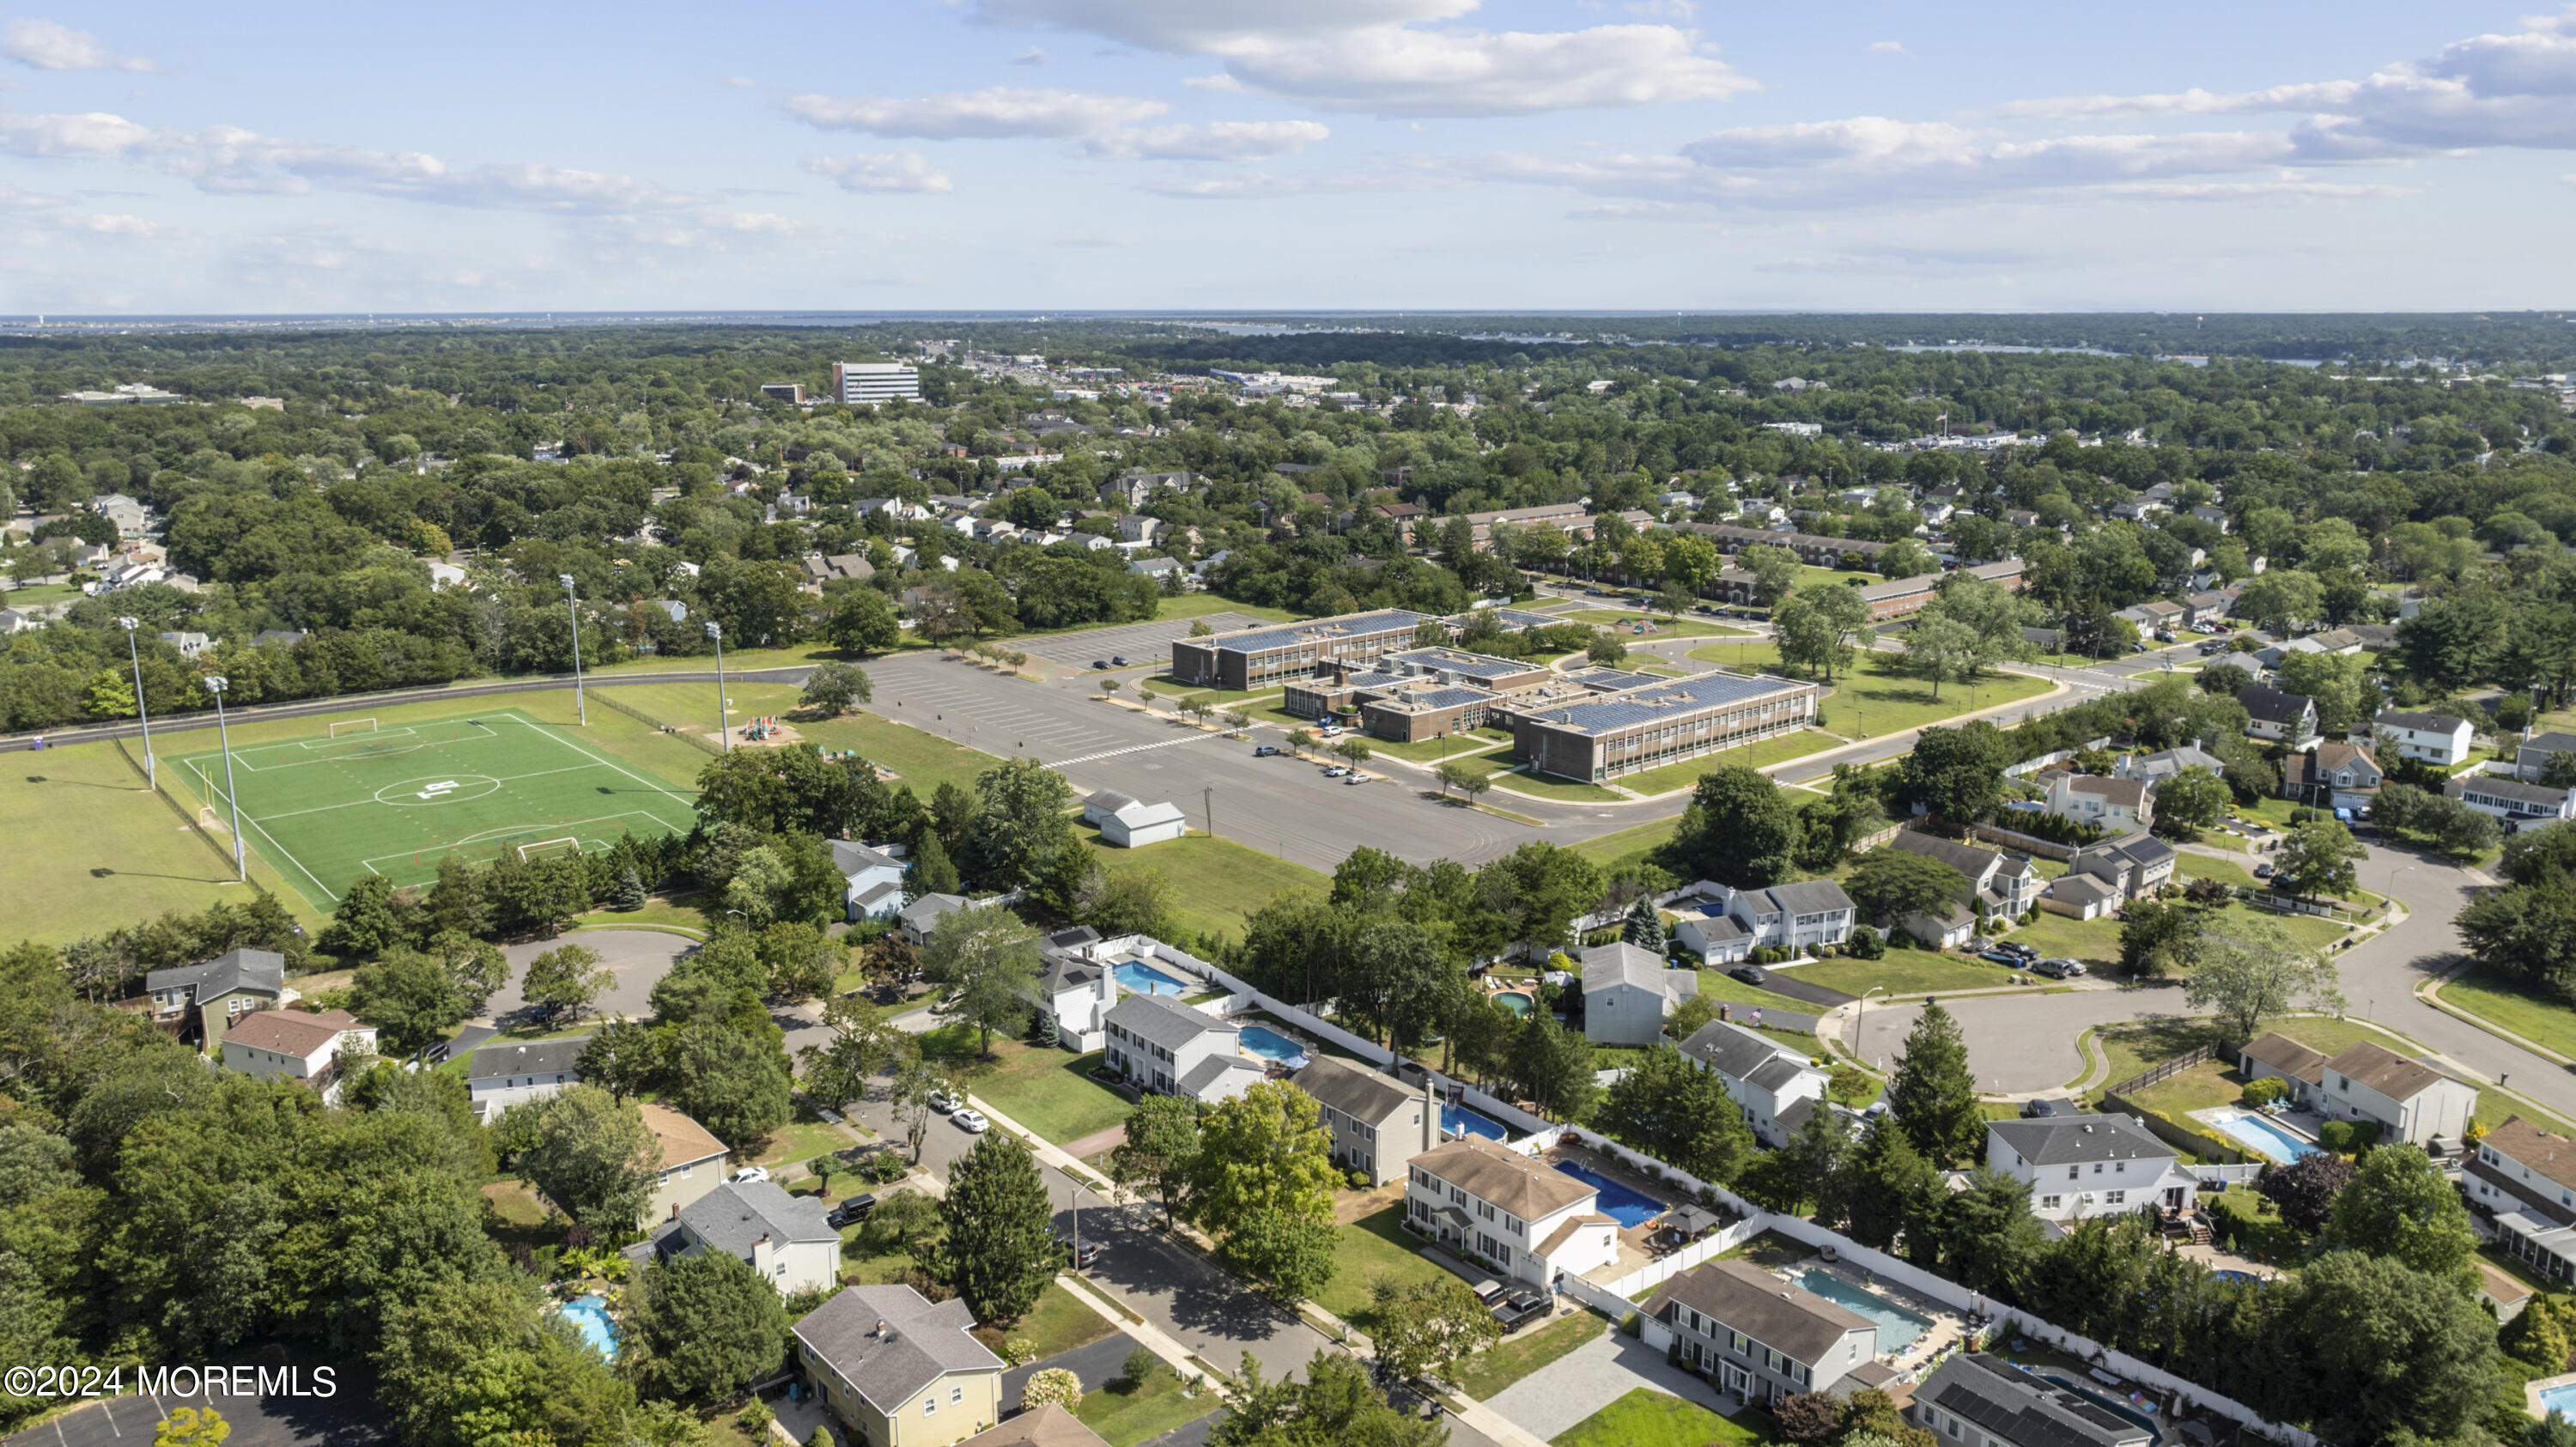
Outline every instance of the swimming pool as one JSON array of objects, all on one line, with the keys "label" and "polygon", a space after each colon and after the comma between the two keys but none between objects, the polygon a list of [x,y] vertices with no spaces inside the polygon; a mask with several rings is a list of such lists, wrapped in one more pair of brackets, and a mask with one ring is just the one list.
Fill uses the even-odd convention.
[{"label": "swimming pool", "polygon": [[559,1306],[557,1311],[576,1328],[585,1342],[606,1357],[613,1359],[618,1351],[617,1331],[607,1309],[606,1298],[595,1294],[581,1296]]},{"label": "swimming pool", "polygon": [[1444,1104],[1441,1109],[1441,1127],[1444,1132],[1462,1136],[1471,1134],[1498,1141],[1506,1139],[1508,1133],[1502,1125],[1476,1112],[1453,1105]]},{"label": "swimming pool", "polygon": [[2259,1114],[2241,1109],[2231,1108],[2210,1114],[2206,1119],[2212,1126],[2249,1149],[2283,1163],[2293,1162],[2317,1149],[2314,1145],[2287,1131]]},{"label": "swimming pool", "polygon": [[2569,1383],[2540,1390],[2537,1395],[2543,1414],[2554,1412],[2576,1417],[2576,1383]]},{"label": "swimming pool", "polygon": [[1910,1345],[1931,1328],[1930,1319],[1901,1307],[1822,1268],[1808,1268],[1800,1282],[1811,1293],[1826,1298],[1872,1321],[1877,1326],[1877,1349],[1880,1354],[1894,1353]]},{"label": "swimming pool", "polygon": [[1532,1008],[1533,998],[1529,993],[1518,991],[1500,991],[1491,996],[1497,1005],[1517,1017],[1526,1017]]},{"label": "swimming pool", "polygon": [[1243,1051],[1291,1069],[1301,1068],[1309,1061],[1304,1050],[1293,1041],[1259,1025],[1245,1025],[1240,1028],[1239,1041]]},{"label": "swimming pool", "polygon": [[2266,1279],[2249,1272],[2232,1269],[2221,1269],[2210,1272],[2213,1280],[2242,1284],[2248,1283],[2261,1284]]},{"label": "swimming pool", "polygon": [[1120,986],[1132,993],[1154,995],[1180,995],[1188,992],[1188,983],[1140,962],[1129,961],[1116,964],[1112,974]]},{"label": "swimming pool", "polygon": [[1616,1220],[1624,1229],[1640,1226],[1660,1215],[1666,1208],[1666,1203],[1645,1195],[1601,1173],[1571,1161],[1558,1161],[1555,1169],[1594,1187],[1598,1193],[1597,1204],[1600,1211]]}]

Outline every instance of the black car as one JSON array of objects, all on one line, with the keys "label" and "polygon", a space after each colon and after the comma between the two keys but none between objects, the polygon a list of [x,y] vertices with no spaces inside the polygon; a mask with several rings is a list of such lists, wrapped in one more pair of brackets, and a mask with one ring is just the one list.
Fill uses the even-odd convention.
[{"label": "black car", "polygon": [[1122,668],[1129,666],[1129,661],[1125,656],[1117,655],[1113,655],[1110,661],[1113,666]]},{"label": "black car", "polygon": [[2003,941],[1992,944],[1992,950],[2013,955],[2025,960],[2031,960],[2039,957],[2039,952],[2033,947],[2022,943],[2010,941]]},{"label": "black car", "polygon": [[1746,964],[1728,971],[1730,977],[1747,984],[1760,985],[1767,981],[1767,972],[1757,966]]},{"label": "black car", "polygon": [[1110,662],[1104,659],[1094,659],[1091,665],[1095,670],[1107,670],[1112,666]]},{"label": "black car", "polygon": [[871,1194],[854,1197],[844,1201],[834,1207],[827,1216],[827,1224],[838,1230],[865,1220],[877,1206],[879,1198]]},{"label": "black car", "polygon": [[2021,1117],[2027,1119],[2044,1119],[2058,1115],[2058,1108],[2054,1103],[2046,1100],[2035,1099],[2024,1103],[2020,1111]]},{"label": "black car", "polygon": [[1553,1301],[1551,1293],[1535,1289],[1524,1289],[1514,1292],[1489,1310],[1490,1314],[1504,1333],[1514,1332],[1534,1320],[1542,1319],[1552,1312]]}]

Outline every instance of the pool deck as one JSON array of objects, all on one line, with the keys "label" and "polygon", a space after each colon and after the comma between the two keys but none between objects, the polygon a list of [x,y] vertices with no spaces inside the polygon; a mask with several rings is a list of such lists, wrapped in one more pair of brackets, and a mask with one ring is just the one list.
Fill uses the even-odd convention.
[{"label": "pool deck", "polygon": [[2541,1392],[2562,1387],[2576,1386],[2576,1373],[2568,1373],[2532,1380],[2524,1385],[2526,1409],[2529,1415],[2536,1419],[2544,1419],[2548,1414],[2542,1403]]},{"label": "pool deck", "polygon": [[1840,1280],[1930,1321],[1930,1325],[1914,1342],[1894,1353],[1882,1354],[1879,1359],[1911,1380],[1927,1365],[1970,1336],[1970,1322],[1957,1311],[1888,1283],[1846,1261],[1827,1262],[1814,1256],[1779,1274],[1783,1280],[1803,1287],[1802,1277],[1810,1270],[1820,1269]]},{"label": "pool deck", "polygon": [[2217,1118],[2233,1113],[2259,1114],[2266,1123],[2316,1149],[2322,1149],[2313,1127],[2305,1121],[2322,1122],[2323,1118],[2299,1112],[2259,1113],[2238,1105],[2226,1105],[2191,1111],[2189,1118],[2240,1149],[2280,1164],[2290,1164],[2271,1149],[2248,1142],[2223,1127]]}]

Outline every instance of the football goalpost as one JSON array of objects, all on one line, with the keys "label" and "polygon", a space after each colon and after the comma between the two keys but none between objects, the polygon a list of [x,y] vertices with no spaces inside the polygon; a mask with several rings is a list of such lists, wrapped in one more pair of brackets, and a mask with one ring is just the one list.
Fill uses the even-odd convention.
[{"label": "football goalpost", "polygon": [[370,717],[363,719],[331,722],[327,727],[327,737],[335,740],[343,735],[343,730],[353,733],[373,733],[378,731],[377,719]]},{"label": "football goalpost", "polygon": [[539,858],[576,857],[582,853],[581,842],[578,838],[568,836],[560,838],[533,842],[516,846],[517,852],[523,863]]}]

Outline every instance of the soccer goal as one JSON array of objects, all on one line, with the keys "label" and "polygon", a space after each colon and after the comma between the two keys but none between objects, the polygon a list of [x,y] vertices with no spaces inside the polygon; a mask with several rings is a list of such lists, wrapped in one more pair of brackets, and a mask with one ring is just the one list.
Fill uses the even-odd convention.
[{"label": "soccer goal", "polygon": [[577,856],[582,852],[581,841],[577,838],[569,837],[533,842],[516,846],[517,853],[523,862],[544,858]]},{"label": "soccer goal", "polygon": [[337,739],[346,733],[374,733],[378,731],[377,719],[371,718],[333,722],[328,725],[328,738]]}]

